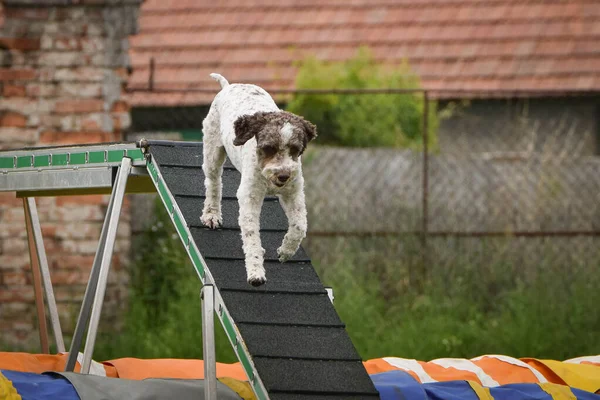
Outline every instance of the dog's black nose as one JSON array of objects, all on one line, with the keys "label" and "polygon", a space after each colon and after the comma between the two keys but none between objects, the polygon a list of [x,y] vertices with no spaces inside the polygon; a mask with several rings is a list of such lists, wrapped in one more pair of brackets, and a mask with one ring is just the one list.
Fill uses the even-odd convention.
[{"label": "dog's black nose", "polygon": [[278,180],[283,183],[288,181],[288,180],[290,177],[290,175],[288,174],[283,173],[278,175]]}]

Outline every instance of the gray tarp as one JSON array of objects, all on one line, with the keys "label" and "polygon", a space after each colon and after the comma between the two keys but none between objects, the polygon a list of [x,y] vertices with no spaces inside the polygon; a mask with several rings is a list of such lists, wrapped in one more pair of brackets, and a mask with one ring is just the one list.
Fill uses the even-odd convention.
[{"label": "gray tarp", "polygon": [[[156,379],[134,380],[115,378],[110,378],[92,375],[85,375],[71,372],[51,373],[59,375],[70,381],[82,400],[151,400],[166,399],[189,400],[204,400],[204,381],[187,379]],[[224,384],[217,382],[217,394],[219,400],[240,400],[239,396],[232,390]]]}]

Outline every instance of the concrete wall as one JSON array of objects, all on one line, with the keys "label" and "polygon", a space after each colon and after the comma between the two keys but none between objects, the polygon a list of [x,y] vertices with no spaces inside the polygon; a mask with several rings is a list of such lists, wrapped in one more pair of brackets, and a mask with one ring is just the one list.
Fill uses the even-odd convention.
[{"label": "concrete wall", "polygon": [[[473,100],[464,108],[459,107],[452,113],[452,117],[441,120],[439,131],[440,152],[457,154],[490,152],[492,153],[533,151],[547,154],[575,156],[595,155],[600,154],[600,97],[562,97],[556,98],[517,100]],[[441,102],[440,109],[448,107],[448,102]]]}]

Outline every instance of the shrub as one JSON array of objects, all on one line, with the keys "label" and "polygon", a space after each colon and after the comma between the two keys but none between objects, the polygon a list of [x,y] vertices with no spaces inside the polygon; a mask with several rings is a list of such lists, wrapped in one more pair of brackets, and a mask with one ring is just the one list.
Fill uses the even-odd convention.
[{"label": "shrub", "polygon": [[[424,101],[421,93],[410,94],[299,94],[294,96],[287,106],[287,110],[303,116],[317,125],[319,133],[319,144],[324,144],[355,147],[398,147],[420,149],[423,143],[423,127]],[[412,73],[406,63],[394,68],[378,65],[367,48],[360,48],[355,57],[344,62],[326,63],[313,57],[305,59],[299,66],[296,82],[297,89],[355,89],[378,88],[418,89],[420,85],[417,76]],[[435,104],[431,101],[429,109],[429,148],[434,148],[436,144],[437,119],[435,113]]]}]

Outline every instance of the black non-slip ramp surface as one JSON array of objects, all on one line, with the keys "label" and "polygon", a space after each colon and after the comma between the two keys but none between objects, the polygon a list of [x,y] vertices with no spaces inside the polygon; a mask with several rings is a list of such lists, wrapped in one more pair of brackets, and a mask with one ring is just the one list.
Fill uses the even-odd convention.
[{"label": "black non-slip ramp surface", "polygon": [[238,218],[239,212],[236,194],[240,181],[240,173],[227,161],[223,173],[223,228],[211,230],[202,226],[200,220],[205,194],[201,143],[150,143],[148,151],[180,209],[194,241],[204,259],[225,304],[241,335],[270,398],[274,400],[302,400],[375,399],[379,396],[326,292],[305,251],[301,248],[291,260],[283,264],[278,262],[276,252],[287,230],[287,219],[277,199],[272,197],[265,199],[261,214],[261,242],[266,251],[265,260],[267,283],[259,287],[253,287],[247,283]]}]

